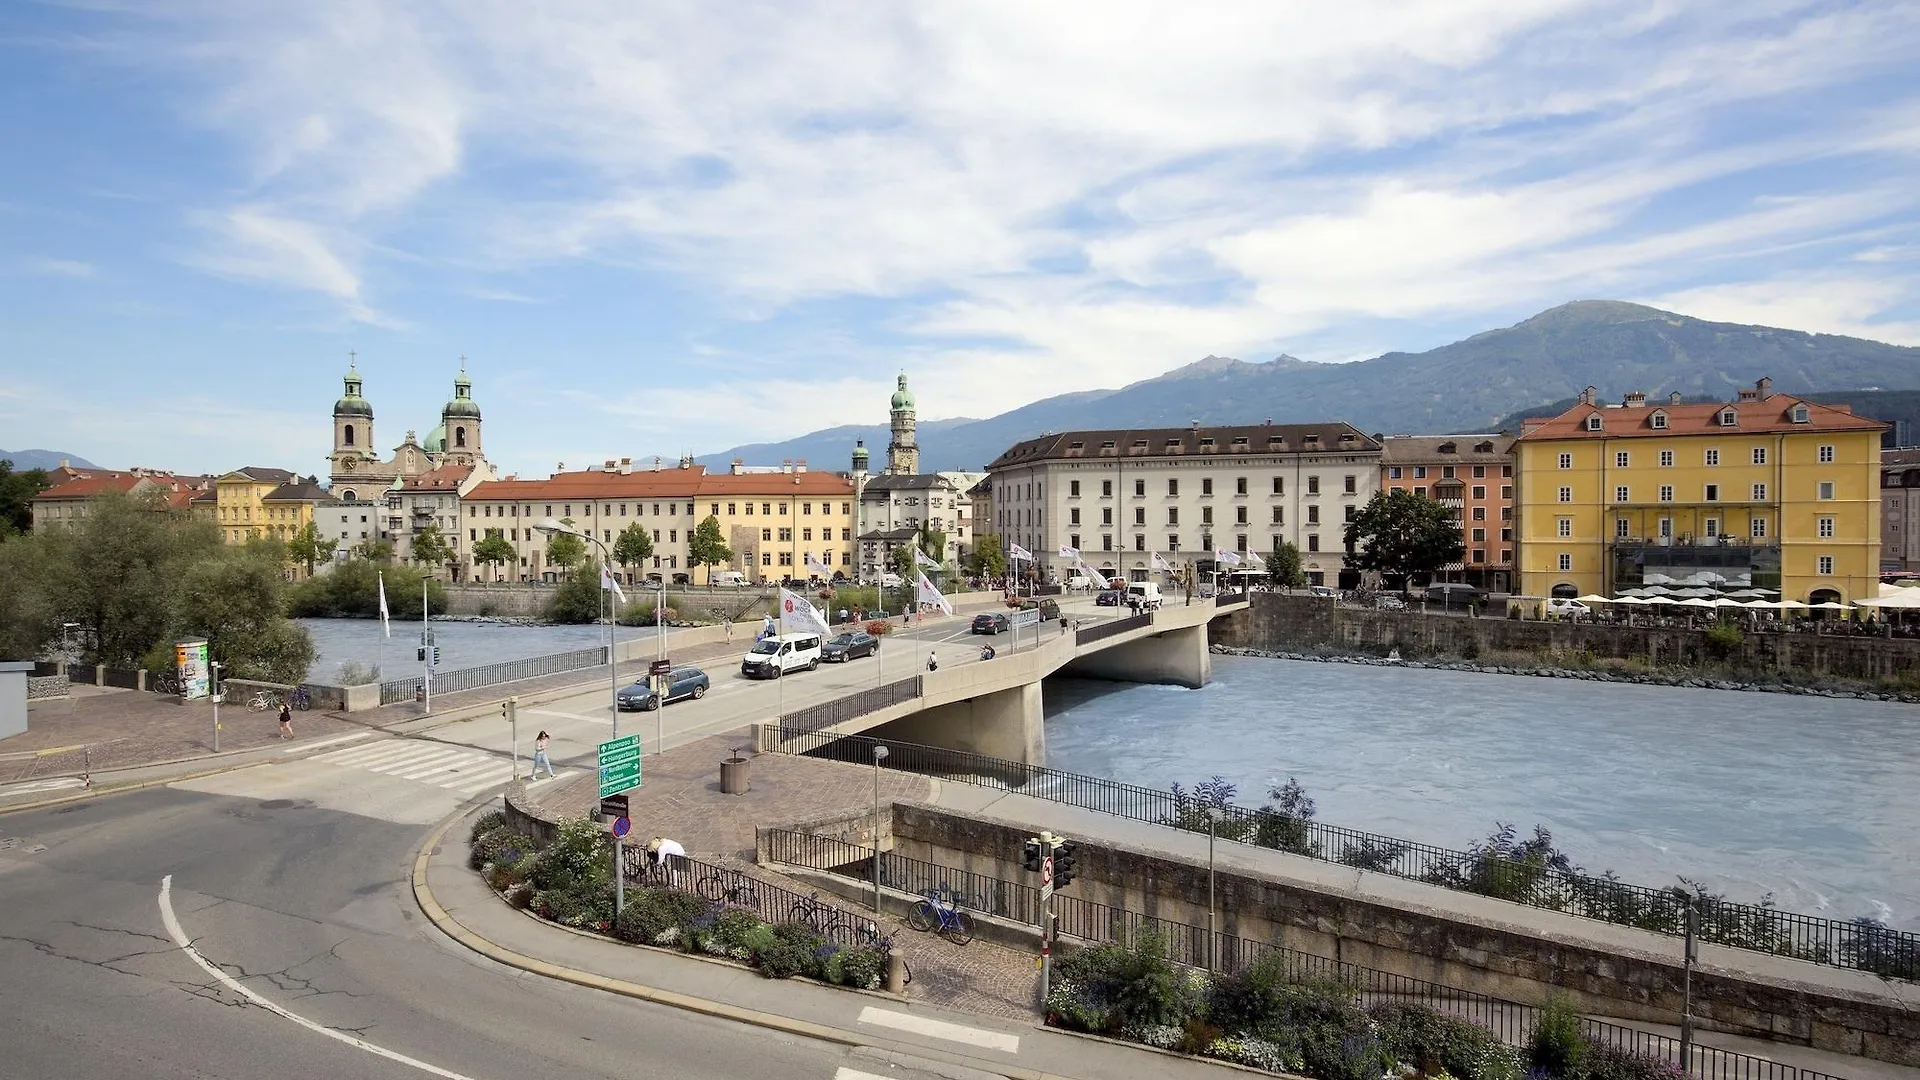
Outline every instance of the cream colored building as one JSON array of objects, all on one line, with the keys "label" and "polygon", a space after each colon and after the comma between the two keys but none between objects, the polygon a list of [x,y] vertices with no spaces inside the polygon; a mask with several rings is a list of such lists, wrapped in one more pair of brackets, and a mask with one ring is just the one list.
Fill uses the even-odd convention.
[{"label": "cream colored building", "polygon": [[375,442],[373,406],[363,394],[363,378],[352,364],[343,379],[343,395],[333,407],[333,447],[331,453],[331,488],[342,501],[357,501],[380,498],[396,481],[449,465],[484,466],[481,411],[471,395],[472,385],[463,366],[455,380],[453,396],[443,405],[439,423],[422,442],[411,428],[389,458],[381,458]]},{"label": "cream colored building", "polygon": [[430,527],[437,528],[450,550],[449,562],[425,568],[436,577],[456,581],[470,580],[472,568],[471,545],[465,538],[460,501],[478,485],[494,479],[493,467],[483,460],[473,464],[446,464],[418,474],[397,478],[384,494],[380,513],[381,536],[393,545],[395,559],[408,563],[414,560],[414,539]]},{"label": "cream colored building", "polygon": [[1298,545],[1309,583],[1352,586],[1358,575],[1345,572],[1344,527],[1379,488],[1381,444],[1347,423],[1333,423],[1064,432],[1017,443],[988,466],[996,531],[1006,551],[1016,544],[1035,555],[1041,573],[1055,582],[1071,575],[1070,561],[1058,555],[1063,546],[1075,547],[1089,566],[1137,580],[1147,580],[1154,553],[1175,567],[1213,568],[1215,548],[1268,555],[1278,538]]}]

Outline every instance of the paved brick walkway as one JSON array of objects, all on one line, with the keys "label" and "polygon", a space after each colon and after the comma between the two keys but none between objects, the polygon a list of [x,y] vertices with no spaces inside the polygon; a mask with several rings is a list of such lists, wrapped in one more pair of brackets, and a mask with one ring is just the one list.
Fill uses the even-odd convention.
[{"label": "paved brick walkway", "polygon": [[[740,796],[720,792],[719,763],[733,747],[751,744],[743,732],[712,737],[645,760],[645,784],[630,796],[636,839],[662,835],[677,839],[698,859],[738,862],[752,876],[790,890],[810,892],[809,885],[754,866],[756,826],[783,825],[872,809],[873,770],[855,765],[787,755],[762,755],[752,758],[750,792]],[[887,915],[880,920],[906,954],[914,974],[910,995],[978,1014],[1030,1019],[1038,979],[1030,954],[977,939],[965,948],[906,928],[898,919]],[[566,816],[584,816],[598,806],[597,777],[590,773],[536,790],[537,802],[544,810]],[[934,782],[926,777],[887,769],[880,774],[882,802],[930,800]]]}]

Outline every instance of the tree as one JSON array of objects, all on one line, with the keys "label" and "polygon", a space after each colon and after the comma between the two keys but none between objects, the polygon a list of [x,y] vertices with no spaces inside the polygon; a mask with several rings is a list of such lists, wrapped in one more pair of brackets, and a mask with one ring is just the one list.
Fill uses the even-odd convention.
[{"label": "tree", "polygon": [[1407,579],[1430,576],[1436,570],[1462,559],[1464,552],[1460,527],[1449,508],[1405,489],[1377,492],[1345,528],[1345,540],[1350,553],[1346,564],[1354,569],[1370,570]]},{"label": "tree", "polygon": [[[546,552],[549,565],[571,571],[586,559],[586,543],[578,536],[570,533],[556,532],[549,536]],[[574,522],[570,519],[562,519],[561,524],[572,527]]]},{"label": "tree", "polygon": [[554,623],[583,624],[597,622],[606,608],[605,590],[601,588],[598,561],[588,559],[584,564],[573,570],[557,589],[548,607],[547,618]]},{"label": "tree", "polygon": [[916,538],[919,550],[937,563],[945,564],[946,538],[944,531],[923,524]]},{"label": "tree", "polygon": [[378,613],[382,577],[390,615],[395,620],[418,619],[422,613],[415,605],[422,600],[423,583],[432,613],[444,613],[446,609],[445,586],[414,567],[383,565],[365,559],[350,559],[326,575],[320,575],[298,583],[290,591],[288,601],[289,612],[296,617],[376,617]]},{"label": "tree", "polygon": [[893,573],[900,577],[903,583],[911,583],[915,581],[917,572],[913,555],[916,549],[914,545],[903,544],[893,547],[889,555],[889,561]]},{"label": "tree", "polygon": [[207,521],[183,521],[155,512],[152,498],[111,494],[94,498],[87,517],[73,527],[33,537],[48,549],[48,578],[32,585],[47,590],[54,613],[62,622],[76,622],[92,631],[95,662],[122,667],[133,666],[150,648],[178,629],[177,621],[186,571],[192,564],[220,552],[219,526]]},{"label": "tree", "polygon": [[611,551],[614,561],[632,574],[636,567],[644,567],[646,561],[652,557],[654,552],[650,532],[639,523],[635,521],[620,532]]},{"label": "tree", "polygon": [[186,572],[182,589],[178,630],[207,637],[210,657],[222,663],[230,676],[288,683],[300,683],[318,654],[306,630],[282,618],[284,585],[281,553],[275,546],[227,547],[193,564]]},{"label": "tree", "polygon": [[[713,567],[732,560],[733,553],[725,543],[718,518],[712,514],[698,524],[688,544],[688,559],[691,566],[698,567]],[[707,574],[710,583],[711,573],[710,569]]]},{"label": "tree", "polygon": [[0,460],[0,540],[12,534],[23,534],[31,531],[31,503],[33,498],[50,486],[50,479],[44,469],[36,469],[14,472],[12,460]]},{"label": "tree", "polygon": [[448,563],[452,556],[452,550],[437,525],[427,525],[413,537],[411,560],[423,565],[437,568]]},{"label": "tree", "polygon": [[[474,545],[473,554],[476,564],[491,565],[497,567],[502,564],[514,563],[517,559],[517,552],[511,543],[506,540],[501,529],[492,528]],[[498,579],[497,569],[494,578]]]},{"label": "tree", "polygon": [[1000,577],[1005,571],[1007,563],[1002,546],[1001,538],[997,535],[990,534],[977,537],[968,559],[970,572],[976,575],[988,577]]},{"label": "tree", "polygon": [[1275,587],[1289,589],[1300,587],[1305,581],[1302,555],[1297,545],[1276,536],[1273,549],[1268,561],[1268,571],[1271,584]]},{"label": "tree", "polygon": [[288,554],[297,561],[304,562],[308,576],[313,575],[317,563],[324,562],[332,559],[338,547],[339,540],[320,537],[315,522],[309,521],[286,542]]},{"label": "tree", "polygon": [[391,561],[394,551],[393,545],[387,541],[371,537],[362,541],[351,549],[350,554],[359,559],[375,563],[386,563]]}]

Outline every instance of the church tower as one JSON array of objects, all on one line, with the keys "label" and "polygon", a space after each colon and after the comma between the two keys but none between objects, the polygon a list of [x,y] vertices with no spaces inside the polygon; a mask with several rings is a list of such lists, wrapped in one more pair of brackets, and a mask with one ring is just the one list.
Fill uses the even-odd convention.
[{"label": "church tower", "polygon": [[370,404],[362,395],[362,379],[352,362],[344,378],[344,395],[335,402],[333,413],[334,438],[332,454],[332,481],[336,486],[356,480],[363,465],[378,460],[373,431],[374,412]]},{"label": "church tower", "polygon": [[454,397],[444,405],[440,429],[429,437],[428,450],[440,452],[440,463],[471,465],[483,458],[481,439],[481,411],[471,396],[472,385],[463,365],[454,383]]},{"label": "church tower", "polygon": [[915,399],[907,387],[907,378],[903,373],[898,376],[897,389],[891,399],[891,440],[887,449],[887,475],[913,475],[918,473],[918,451],[915,434],[916,422]]}]

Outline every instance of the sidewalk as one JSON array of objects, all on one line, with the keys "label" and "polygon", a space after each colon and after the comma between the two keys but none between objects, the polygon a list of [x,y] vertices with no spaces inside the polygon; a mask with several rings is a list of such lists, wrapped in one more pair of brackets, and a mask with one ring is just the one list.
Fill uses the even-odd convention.
[{"label": "sidewalk", "polygon": [[[802,979],[770,980],[748,969],[659,950],[637,947],[557,927],[507,907],[466,864],[466,832],[479,810],[453,822],[415,865],[415,891],[430,919],[456,940],[504,964],[543,975],[793,1034],[1028,1080],[1142,1077],[1154,1080],[1218,1080],[1245,1073],[1231,1068],[1043,1028],[1034,1022],[972,1015],[916,1000],[826,986]],[[1031,990],[1035,976],[1029,964],[1020,985]],[[914,962],[915,988],[925,978]]]}]

